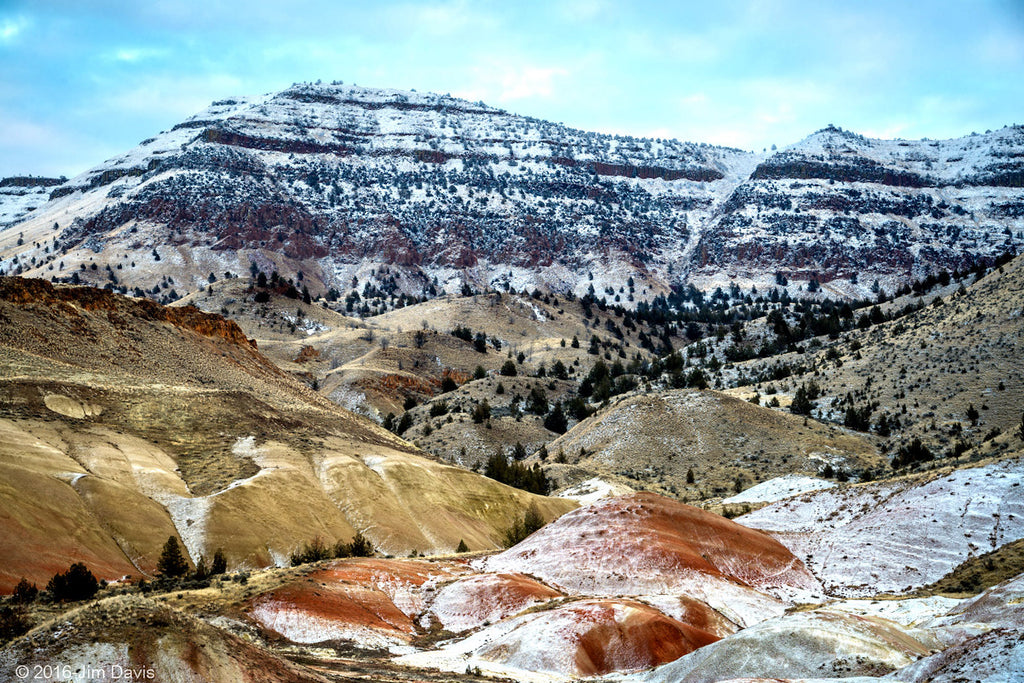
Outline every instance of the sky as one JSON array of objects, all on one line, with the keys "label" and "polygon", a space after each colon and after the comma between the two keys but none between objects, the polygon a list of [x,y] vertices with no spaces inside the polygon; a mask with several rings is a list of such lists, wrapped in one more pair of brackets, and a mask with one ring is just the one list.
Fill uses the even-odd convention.
[{"label": "sky", "polygon": [[277,0],[0,0],[0,176],[27,174],[73,177],[227,96],[277,92],[296,82],[320,80],[446,93],[586,130],[712,143],[752,150],[792,144],[830,124],[876,138],[941,139],[1024,123],[1024,0],[717,0],[709,1],[517,0],[349,1]]}]

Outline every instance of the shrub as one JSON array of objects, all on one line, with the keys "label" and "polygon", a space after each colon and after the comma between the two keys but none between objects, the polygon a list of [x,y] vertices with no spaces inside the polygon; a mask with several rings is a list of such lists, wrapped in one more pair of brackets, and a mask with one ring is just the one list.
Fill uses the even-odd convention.
[{"label": "shrub", "polygon": [[491,413],[491,409],[488,402],[485,398],[483,401],[475,406],[472,413],[472,418],[475,423],[479,424],[490,418]]},{"label": "shrub", "polygon": [[0,606],[0,643],[5,642],[26,633],[30,629],[32,625],[27,615],[25,607],[21,604]]},{"label": "shrub", "polygon": [[298,566],[302,564],[315,562],[331,558],[333,553],[328,550],[321,537],[317,536],[312,541],[305,543],[301,549],[296,551],[291,555],[290,560],[291,566]]},{"label": "shrub", "polygon": [[227,568],[227,562],[223,550],[218,548],[215,552],[213,558],[210,568],[210,575],[213,576],[224,574]]}]

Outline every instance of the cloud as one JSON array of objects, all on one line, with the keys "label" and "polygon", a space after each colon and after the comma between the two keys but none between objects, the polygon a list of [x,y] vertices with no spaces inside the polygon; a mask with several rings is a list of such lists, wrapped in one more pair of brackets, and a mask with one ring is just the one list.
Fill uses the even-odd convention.
[{"label": "cloud", "polygon": [[1000,31],[987,34],[978,44],[976,50],[979,58],[986,63],[998,66],[1004,66],[1024,62],[1024,36]]},{"label": "cloud", "polygon": [[610,3],[606,0],[563,0],[558,7],[563,18],[576,22],[585,22],[594,20],[610,11]]},{"label": "cloud", "polygon": [[90,105],[103,110],[136,115],[160,115],[163,119],[169,115],[183,117],[196,113],[207,107],[213,101],[232,94],[241,94],[242,82],[236,77],[226,74],[213,74],[205,76],[151,77],[134,86],[117,90]]},{"label": "cloud", "polygon": [[559,81],[568,79],[572,72],[569,68],[560,66],[541,66],[533,65],[513,66],[508,63],[493,63],[472,68],[467,82],[463,87],[454,89],[452,95],[473,101],[480,100],[490,103],[506,103],[532,99],[550,99],[556,94]]},{"label": "cloud", "polygon": [[121,62],[134,63],[146,60],[160,58],[169,54],[169,50],[158,48],[120,48],[113,53],[113,59]]},{"label": "cloud", "polygon": [[423,3],[408,3],[386,8],[383,12],[384,18],[395,27],[401,28],[407,31],[441,37],[492,30],[498,27],[499,23],[495,16],[480,9],[465,0],[451,0],[447,2]]},{"label": "cloud", "polygon": [[26,17],[20,16],[15,18],[9,18],[3,19],[0,23],[0,43],[12,43],[32,24]]},{"label": "cloud", "polygon": [[498,100],[503,102],[538,97],[550,97],[554,90],[554,82],[557,78],[569,76],[568,70],[560,67],[527,67],[509,69],[501,77],[501,91],[498,96]]}]

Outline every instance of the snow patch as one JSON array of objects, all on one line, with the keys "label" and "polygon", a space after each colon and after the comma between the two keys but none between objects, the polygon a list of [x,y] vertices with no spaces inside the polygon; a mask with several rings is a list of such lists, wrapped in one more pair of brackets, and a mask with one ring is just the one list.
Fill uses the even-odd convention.
[{"label": "snow patch", "polygon": [[743,491],[739,494],[723,500],[722,502],[727,504],[738,503],[773,502],[804,493],[831,488],[837,484],[819,478],[799,475],[786,475],[763,482]]}]

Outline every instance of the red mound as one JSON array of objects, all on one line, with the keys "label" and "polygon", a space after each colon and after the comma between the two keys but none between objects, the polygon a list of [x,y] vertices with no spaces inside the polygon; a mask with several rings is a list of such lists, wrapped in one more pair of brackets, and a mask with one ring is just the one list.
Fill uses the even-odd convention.
[{"label": "red mound", "polygon": [[408,641],[417,630],[413,619],[424,607],[421,589],[427,583],[450,578],[466,570],[464,566],[456,563],[444,564],[410,560],[365,559],[337,561],[300,579],[258,596],[251,601],[249,612],[260,624],[295,642],[312,643],[333,640],[351,640],[366,646],[379,647]]},{"label": "red mound", "polygon": [[559,592],[535,580],[520,574],[485,574],[459,579],[438,591],[430,610],[446,630],[459,632],[478,627],[487,622],[495,622],[520,612],[529,607],[562,596]]},{"label": "red mound", "polygon": [[821,591],[820,585],[794,555],[771,537],[705,511],[650,493],[639,493],[605,500],[567,514],[511,549],[486,561],[490,571],[520,571],[572,592],[604,595],[673,593],[685,589],[702,576],[731,581],[763,591],[770,591],[787,595]]},{"label": "red mound", "polygon": [[583,676],[601,675],[616,671],[632,671],[650,668],[671,661],[718,640],[716,636],[673,619],[645,604],[633,601],[607,600],[586,600],[516,618],[512,629],[488,639],[488,644],[476,652],[479,656],[522,669]]}]

